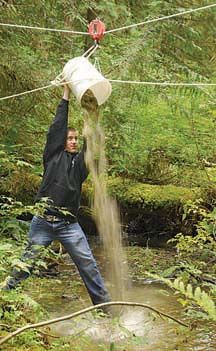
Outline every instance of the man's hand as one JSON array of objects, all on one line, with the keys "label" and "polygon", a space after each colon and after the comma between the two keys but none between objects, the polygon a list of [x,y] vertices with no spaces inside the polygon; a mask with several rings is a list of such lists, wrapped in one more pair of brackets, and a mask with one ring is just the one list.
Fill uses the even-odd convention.
[{"label": "man's hand", "polygon": [[70,94],[70,89],[67,84],[64,84],[64,90],[63,99],[65,100],[69,100]]}]

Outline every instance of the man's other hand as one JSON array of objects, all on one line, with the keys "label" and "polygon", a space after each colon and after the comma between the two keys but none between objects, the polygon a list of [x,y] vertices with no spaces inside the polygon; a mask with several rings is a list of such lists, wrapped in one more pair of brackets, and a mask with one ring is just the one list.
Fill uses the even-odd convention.
[{"label": "man's other hand", "polygon": [[65,100],[69,100],[70,96],[70,89],[68,85],[66,84],[64,84],[64,90],[63,99]]}]

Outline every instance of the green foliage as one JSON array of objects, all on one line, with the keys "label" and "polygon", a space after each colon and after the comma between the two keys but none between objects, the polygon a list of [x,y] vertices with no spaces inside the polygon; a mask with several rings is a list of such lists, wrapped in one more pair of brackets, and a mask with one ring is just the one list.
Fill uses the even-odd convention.
[{"label": "green foliage", "polygon": [[28,319],[31,320],[35,313],[35,321],[38,321],[44,316],[45,312],[44,310],[37,302],[27,295],[23,293],[19,293],[16,291],[11,291],[9,292],[5,292],[1,294],[0,301],[1,301],[0,306],[1,306],[0,311],[0,316],[6,323],[10,323],[16,325],[20,325],[22,320],[25,321]]},{"label": "green foliage", "polygon": [[173,281],[154,275],[151,274],[149,275],[153,277],[159,279],[168,285],[168,286],[182,294],[184,297],[184,299],[180,298],[179,300],[184,306],[188,305],[190,300],[194,302],[206,313],[203,317],[206,319],[210,319],[211,320],[216,321],[216,307],[215,303],[209,294],[207,293],[203,290],[201,290],[199,286],[194,289],[192,285],[190,284],[185,285],[183,281],[179,278],[178,278]]},{"label": "green foliage", "polygon": [[12,216],[8,215],[11,217],[7,218],[2,218],[0,224],[0,235],[2,235],[5,237],[9,236],[10,237],[18,241],[22,239],[25,232],[28,225],[24,222],[18,220]]},{"label": "green foliage", "polygon": [[[18,219],[20,215],[30,214],[39,216],[43,216],[44,212],[47,207],[47,199],[45,198],[40,202],[39,202],[34,205],[24,206],[21,202],[15,201],[12,198],[4,197],[0,209],[0,214],[1,218],[0,225],[0,234],[4,239],[0,244],[0,275],[5,276],[11,272],[11,268],[14,267],[19,270],[29,271],[29,267],[32,266],[32,258],[30,258],[24,262],[20,258],[27,243],[27,233],[29,230],[29,223],[23,221]],[[59,254],[54,252],[51,248],[46,248],[39,246],[40,247],[35,246],[33,248],[38,257],[34,265],[34,273],[38,273],[41,268],[47,269],[47,262],[54,260],[58,261],[59,257]],[[16,244],[16,250],[14,247]]]},{"label": "green foliage", "polygon": [[190,201],[185,204],[184,209],[183,220],[185,220],[189,217],[192,217],[196,230],[195,236],[188,235],[184,235],[181,233],[177,234],[175,238],[168,241],[176,243],[176,248],[179,250],[180,254],[184,252],[187,253],[194,253],[204,250],[211,254],[215,256],[216,248],[216,206],[211,209],[205,208],[202,204],[202,200],[198,199],[196,202]]},{"label": "green foliage", "polygon": [[[130,105],[122,118],[111,118],[112,126],[106,132],[108,137],[107,144],[108,153],[111,157],[110,162],[111,164],[109,172],[113,172],[142,181],[162,184],[171,183],[179,185],[183,184],[185,175],[191,170],[192,179],[187,179],[187,185],[194,184],[198,185],[203,183],[207,180],[207,176],[203,170],[203,166],[199,159],[209,158],[211,147],[214,155],[215,151],[214,141],[213,146],[209,135],[213,136],[214,124],[206,121],[206,117],[197,117],[196,121],[197,127],[203,135],[198,136],[198,131],[194,134],[193,127],[191,122],[193,111],[189,111],[190,107],[188,107],[188,112],[175,111],[171,112],[167,102],[158,96],[155,104],[155,98],[142,106],[138,107],[130,102],[124,102]],[[181,100],[183,105],[189,105],[188,97],[179,96],[172,99]],[[113,140],[112,129],[119,126],[120,130],[115,131],[117,140]],[[196,138],[202,138],[197,149]],[[127,116],[131,114],[131,121]]]},{"label": "green foliage", "polygon": [[[107,155],[109,162],[109,173],[155,184],[175,184],[179,186],[204,186],[207,179],[215,188],[215,181],[205,173],[205,162],[215,164],[216,150],[215,137],[215,88],[157,87],[113,84],[113,92],[107,104],[103,107],[101,120],[106,132]],[[206,82],[215,80],[214,39],[215,18],[213,9],[203,11],[125,30],[120,31],[113,35],[107,34],[101,42],[101,50],[94,55],[99,59],[103,74],[109,78],[146,81]],[[52,32],[2,27],[0,46],[2,54],[0,63],[2,87],[2,96],[20,92],[48,84],[61,71],[64,64],[72,57],[81,55],[93,42],[86,36],[69,35]],[[12,1],[1,1],[2,22],[51,28],[72,29],[87,31],[87,24],[95,17],[101,18],[109,29],[183,11],[189,8],[202,6],[201,0],[191,2],[183,5],[180,1],[173,2],[147,1],[145,3],[120,1],[81,1],[73,3],[69,0],[59,1],[38,1],[35,6],[24,0],[21,6]],[[58,101],[61,96],[61,88],[45,90],[10,100],[1,101],[2,127],[0,141],[8,147],[18,144],[22,144],[18,152],[19,159],[37,167],[41,160],[41,155],[47,129],[54,113]],[[71,121],[81,130],[83,121],[80,108],[74,100],[71,106]],[[21,183],[19,191],[28,193],[37,180],[24,174],[25,183],[30,183],[27,190]],[[16,190],[21,179],[14,176],[4,187],[11,189],[14,180]]]},{"label": "green foliage", "polygon": [[[23,324],[32,323],[36,323],[45,317],[47,317],[47,314],[43,307],[25,293],[21,293],[17,291],[2,292],[0,298],[0,316],[1,320],[4,324],[2,325],[8,325],[8,328],[14,329],[19,328]],[[22,345],[25,345],[25,350],[27,346],[36,351],[44,350],[43,345],[46,346],[40,335],[38,335],[33,331],[28,331],[26,332],[16,338],[11,339],[8,344],[4,346],[7,350],[13,349],[20,350],[24,350]],[[1,330],[2,337],[7,336],[6,331]]]},{"label": "green foliage", "polygon": [[[56,264],[61,261],[61,252],[54,251],[54,246],[49,248],[45,248],[41,246],[33,246],[31,254],[29,252],[29,258],[21,259],[24,249],[24,242],[14,243],[13,240],[7,239],[4,244],[0,244],[0,282],[0,288],[4,286],[6,282],[12,274],[12,269],[15,268],[17,272],[21,270],[28,273],[32,273],[37,275],[41,274],[49,268],[49,265],[54,263]],[[3,280],[6,278],[6,281]],[[34,258],[37,257],[37,259]]]},{"label": "green foliage", "polygon": [[[112,83],[113,91],[111,97],[101,111],[101,123],[105,129],[109,179],[108,184],[111,193],[117,197],[120,202],[140,208],[147,207],[151,209],[178,207],[205,194],[205,200],[211,205],[215,196],[216,170],[216,123],[215,88],[160,87],[119,84]],[[215,29],[216,23],[215,8],[118,32],[111,35],[106,35],[101,43],[101,48],[95,55],[99,60],[102,72],[107,78],[143,81],[178,82],[215,82],[216,77],[215,44]],[[62,93],[62,88],[52,88],[17,98],[0,101],[1,122],[0,137],[0,192],[11,199],[2,198],[0,213],[1,217],[0,228],[1,235],[4,239],[0,252],[1,272],[4,276],[12,260],[16,266],[21,264],[14,253],[11,238],[21,243],[26,230],[16,217],[28,212],[41,215],[45,207],[39,203],[34,207],[29,206],[36,193],[42,172],[42,154],[46,133]],[[87,25],[91,19],[98,17],[104,21],[108,30],[130,24],[175,13],[204,5],[201,0],[181,1],[103,1],[39,0],[33,4],[26,0],[20,2],[0,0],[1,22],[43,27],[87,31]],[[0,47],[1,53],[0,65],[1,97],[48,85],[61,71],[63,66],[70,58],[81,55],[92,44],[92,40],[86,36],[76,36],[51,32],[1,27]],[[187,287],[193,273],[197,284],[199,273],[208,269],[208,258],[215,258],[215,210],[211,207],[200,210],[193,207],[193,211],[183,221],[196,220],[196,235],[192,237],[179,235],[176,239],[182,262],[175,262],[166,275],[179,274],[184,271],[185,285],[180,287],[183,294],[188,293]],[[81,131],[83,124],[83,115],[76,101],[73,97],[70,109],[70,121]],[[192,290],[192,300],[199,304],[203,303],[204,296],[201,291]],[[195,264],[192,259],[185,259],[185,254],[197,253],[195,248],[199,248],[200,264]],[[61,340],[56,348],[71,349],[71,346]],[[142,262],[137,259],[137,270],[143,270]],[[207,0],[205,5],[213,3]]]},{"label": "green foliage", "polygon": [[[184,296],[184,299],[180,298],[179,300],[184,306],[188,306],[193,309],[192,301],[196,303],[207,315],[197,314],[198,317],[210,319],[214,321],[216,320],[216,314],[215,299],[216,295],[215,284],[215,253],[216,246],[215,235],[216,217],[215,206],[210,209],[204,207],[202,200],[200,199],[194,201],[189,201],[185,205],[185,211],[183,215],[184,222],[185,221],[192,217],[196,231],[195,235],[184,235],[180,233],[174,238],[168,241],[176,244],[178,255],[176,261],[170,267],[165,269],[160,275],[153,275],[150,272],[150,276],[165,282],[169,286],[179,292]],[[168,277],[178,277],[173,281],[166,278]]]},{"label": "green foliage", "polygon": [[189,255],[183,251],[180,255],[172,250],[158,250],[134,246],[127,249],[130,274],[131,272],[133,279],[140,281],[148,281],[149,278],[164,283],[182,295],[177,297],[185,309],[185,312],[198,320],[207,319],[215,321],[215,303],[216,299],[215,278],[215,257],[214,253],[208,253],[203,255],[204,250]]},{"label": "green foliage", "polygon": [[0,145],[0,153],[1,157],[0,164],[0,188],[1,194],[6,194],[18,200],[22,201],[26,203],[32,202],[39,186],[40,178],[35,172],[31,163],[28,162],[21,159],[19,152],[22,146],[23,145],[6,146],[8,145]]},{"label": "green foliage", "polygon": [[44,213],[48,206],[48,198],[44,197],[45,198],[41,198],[40,202],[36,202],[34,205],[24,205],[21,201],[17,201],[12,198],[13,197],[2,196],[2,200],[0,214],[6,218],[10,218],[10,215],[16,217],[28,212],[34,215],[39,216],[43,216]]}]

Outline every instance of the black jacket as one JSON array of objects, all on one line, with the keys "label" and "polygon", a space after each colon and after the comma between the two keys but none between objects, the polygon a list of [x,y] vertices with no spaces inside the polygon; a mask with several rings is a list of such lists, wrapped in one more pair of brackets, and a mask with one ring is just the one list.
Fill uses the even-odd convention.
[{"label": "black jacket", "polygon": [[43,197],[49,197],[51,206],[47,212],[47,214],[52,214],[62,218],[65,218],[56,208],[57,207],[63,208],[70,212],[73,216],[66,216],[67,221],[76,216],[80,205],[80,200],[83,180],[84,181],[88,175],[88,171],[85,164],[84,155],[86,147],[85,140],[81,152],[77,152],[72,154],[64,150],[67,136],[68,118],[68,101],[62,99],[59,103],[55,117],[49,129],[47,136],[47,140],[43,155],[44,169],[43,178],[36,199],[37,202]]}]

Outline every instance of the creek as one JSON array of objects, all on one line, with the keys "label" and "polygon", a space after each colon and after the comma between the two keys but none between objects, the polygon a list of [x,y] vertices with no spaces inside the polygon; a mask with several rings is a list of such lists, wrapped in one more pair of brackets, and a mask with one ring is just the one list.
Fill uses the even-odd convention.
[{"label": "creek", "polygon": [[[140,350],[153,351],[215,351],[216,347],[216,342],[215,338],[216,328],[212,325],[199,324],[191,330],[181,326],[174,322],[167,319],[163,319],[149,310],[139,307],[122,307],[115,318],[103,318],[93,313],[88,313],[75,319],[59,322],[50,326],[51,330],[50,334],[55,334],[69,339],[74,337],[74,345],[79,345],[81,336],[85,335],[88,339],[88,343],[82,347],[82,351],[105,350],[99,346],[103,343],[109,345],[113,341],[115,346],[114,350],[125,351],[136,351]],[[49,291],[47,288],[47,278],[45,285],[42,278],[37,289],[34,283],[34,288],[30,289],[32,297],[48,310],[51,318],[55,318],[75,312],[92,305],[87,293],[74,266],[66,253],[65,258],[66,265],[60,266],[60,270],[57,278],[49,279]],[[147,304],[178,319],[188,323],[183,313],[183,309],[176,296],[172,291],[163,284],[159,282],[146,280],[142,282],[132,281],[126,284],[127,288],[125,292],[125,301],[138,302]],[[109,273],[107,276],[104,270],[106,266],[101,244],[94,238],[89,242],[100,268],[101,272],[105,279],[106,285],[110,289]],[[75,295],[73,294],[74,286],[76,291]]]}]

